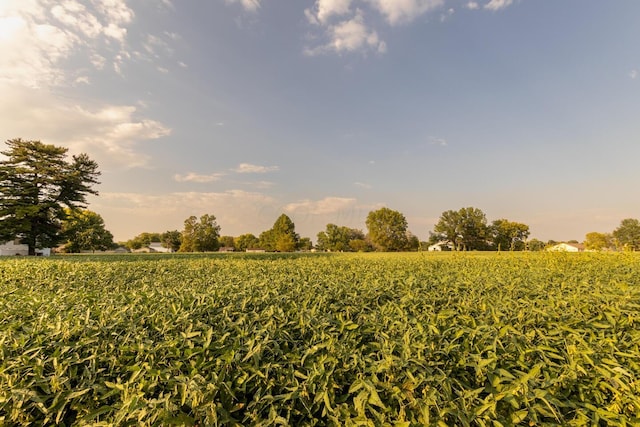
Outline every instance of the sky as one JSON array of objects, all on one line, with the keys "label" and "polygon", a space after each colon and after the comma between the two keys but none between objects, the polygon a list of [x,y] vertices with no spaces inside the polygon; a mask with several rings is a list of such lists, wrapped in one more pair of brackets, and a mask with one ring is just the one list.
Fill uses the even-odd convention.
[{"label": "sky", "polygon": [[181,230],[189,215],[215,214],[223,235],[260,234],[284,212],[294,221],[298,234],[312,239],[330,223],[364,229],[367,213],[384,206],[404,213],[411,232],[425,241],[442,212],[472,206],[485,211],[488,221],[504,218],[530,225],[531,238],[582,241],[588,231],[611,232],[625,218],[640,218],[640,166],[640,0],[0,0],[0,139],[23,138],[68,147],[70,154],[87,153],[101,168],[100,196],[90,196],[88,209],[100,214],[118,242],[142,233]]}]

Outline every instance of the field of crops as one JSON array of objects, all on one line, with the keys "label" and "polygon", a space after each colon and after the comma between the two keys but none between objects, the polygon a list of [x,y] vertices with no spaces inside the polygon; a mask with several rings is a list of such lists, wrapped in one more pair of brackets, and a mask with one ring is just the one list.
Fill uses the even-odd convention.
[{"label": "field of crops", "polygon": [[0,425],[293,425],[379,426],[640,425],[640,256],[632,254],[418,254],[121,256],[2,259],[0,263]]}]

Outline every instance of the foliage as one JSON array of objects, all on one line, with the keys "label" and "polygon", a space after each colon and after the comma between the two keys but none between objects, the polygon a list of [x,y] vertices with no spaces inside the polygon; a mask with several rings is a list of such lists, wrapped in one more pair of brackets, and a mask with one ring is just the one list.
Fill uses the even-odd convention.
[{"label": "foliage", "polygon": [[98,214],[89,210],[76,209],[72,210],[67,208],[65,211],[66,218],[62,221],[61,231],[65,238],[64,252],[73,253],[77,253],[87,249],[92,251],[112,249],[114,246],[113,236],[105,227],[103,218]]},{"label": "foliage", "polygon": [[438,223],[434,226],[434,230],[439,240],[446,240],[452,243],[456,250],[483,250],[487,248],[487,238],[488,231],[486,215],[480,209],[472,207],[466,207],[457,211],[449,210],[442,213]]},{"label": "foliage", "polygon": [[220,246],[222,247],[235,248],[235,240],[233,236],[221,236],[219,239]]},{"label": "foliage", "polygon": [[98,165],[85,154],[73,155],[71,161],[65,160],[68,149],[35,141],[13,139],[6,142],[8,149],[1,152],[6,158],[0,161],[0,241],[12,240],[16,238],[29,245],[29,254],[34,256],[36,248],[55,247],[65,239],[61,232],[62,222],[66,217],[65,209],[77,209],[86,207],[86,196],[99,193],[91,188],[97,181],[99,174]]},{"label": "foliage", "polygon": [[259,247],[259,239],[254,235],[249,233],[245,234],[239,236],[234,239],[234,247],[239,251],[245,251],[248,249],[255,249]]},{"label": "foliage", "polygon": [[405,249],[408,243],[407,234],[407,221],[403,214],[385,207],[369,213],[366,220],[366,224],[368,231],[368,236],[375,249],[379,251],[400,251]]},{"label": "foliage", "polygon": [[640,425],[640,314],[640,258],[635,254],[430,254],[417,254],[245,255],[190,254],[75,257],[0,260],[0,422],[4,425],[241,425],[426,426]]},{"label": "foliage", "polygon": [[534,252],[539,251],[543,251],[545,248],[546,244],[542,241],[534,238],[528,241],[527,242],[527,249]]},{"label": "foliage", "polygon": [[204,252],[217,251],[219,247],[219,239],[220,226],[217,224],[215,216],[211,214],[204,214],[199,219],[195,216],[191,216],[184,221],[184,229],[182,232],[182,240],[179,252]]},{"label": "foliage", "polygon": [[613,245],[613,236],[607,233],[591,232],[586,234],[584,244],[586,249],[591,250],[598,250],[596,251],[612,249]]},{"label": "foliage", "polygon": [[310,238],[306,237],[304,237],[299,239],[297,246],[298,249],[304,251],[309,251],[313,249],[313,244]]},{"label": "foliage", "polygon": [[259,244],[261,248],[270,251],[290,252],[296,250],[299,240],[299,236],[295,231],[295,226],[293,222],[286,214],[282,214],[276,220],[272,228],[261,233],[259,237]]},{"label": "foliage", "polygon": [[144,232],[125,242],[124,246],[131,250],[136,250],[140,249],[144,247],[148,247],[152,242],[163,242],[163,235],[159,233]]},{"label": "foliage", "polygon": [[164,247],[171,249],[172,252],[177,252],[181,246],[182,240],[182,233],[176,229],[171,231],[166,231],[160,236],[160,240]]},{"label": "foliage", "polygon": [[635,251],[640,250],[640,220],[628,218],[621,221],[621,225],[613,231],[613,236],[616,240],[618,246],[622,249],[632,250]]},{"label": "foliage", "polygon": [[361,230],[349,228],[349,227],[335,225],[331,223],[326,225],[326,230],[318,233],[317,238],[317,249],[322,251],[343,252],[354,251],[350,243],[355,240],[365,240],[365,235]]},{"label": "foliage", "polygon": [[494,220],[488,230],[491,243],[494,249],[498,250],[521,251],[525,249],[525,243],[530,233],[528,225],[510,221],[506,219],[497,219],[499,220]]}]

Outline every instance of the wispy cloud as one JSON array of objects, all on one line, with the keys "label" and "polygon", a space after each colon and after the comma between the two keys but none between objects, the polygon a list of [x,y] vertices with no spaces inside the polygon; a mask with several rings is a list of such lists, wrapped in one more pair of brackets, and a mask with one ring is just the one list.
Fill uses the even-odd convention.
[{"label": "wispy cloud", "polygon": [[373,187],[369,184],[360,182],[356,182],[353,184],[357,187],[365,189],[370,189]]},{"label": "wispy cloud", "polygon": [[317,25],[324,24],[333,16],[342,16],[349,13],[352,0],[317,0],[313,8],[306,9],[305,14],[309,22]]},{"label": "wispy cloud", "polygon": [[264,166],[256,165],[248,163],[241,163],[232,171],[243,174],[248,173],[265,173],[274,172],[279,170],[279,166]]},{"label": "wispy cloud", "polygon": [[634,69],[630,71],[629,76],[630,78],[635,80],[638,76],[639,75],[639,71],[636,69]]},{"label": "wispy cloud", "polygon": [[298,202],[287,204],[283,209],[288,212],[302,214],[310,214],[319,215],[332,214],[344,209],[353,208],[356,203],[356,199],[351,198],[333,197],[327,197],[315,201],[307,199]]},{"label": "wispy cloud", "polygon": [[202,174],[191,172],[183,175],[179,174],[174,175],[174,179],[178,182],[184,182],[207,183],[217,181],[221,179],[226,174],[222,173]]},{"label": "wispy cloud", "polygon": [[[121,224],[117,230],[110,228],[117,238],[126,240],[144,231],[162,232],[168,229],[180,229],[185,219],[192,215],[201,215],[206,213],[215,215],[225,234],[237,235],[249,232],[257,233],[270,227],[278,213],[278,206],[275,199],[262,193],[233,189],[221,192],[179,192],[152,194],[103,192],[91,201],[92,209],[98,210],[108,224]],[[246,229],[250,226],[256,229]]]},{"label": "wispy cloud", "polygon": [[[168,135],[171,130],[160,122],[144,117],[141,110],[131,105],[119,105],[106,102],[98,105],[62,95],[66,88],[94,84],[100,75],[89,71],[108,72],[110,68],[122,76],[124,64],[134,58],[129,50],[129,28],[134,22],[135,14],[126,0],[113,0],[88,3],[80,0],[45,0],[33,1],[11,0],[0,2],[0,91],[3,95],[3,102],[0,106],[0,127],[9,135],[21,136],[34,135],[33,123],[37,123],[37,137],[43,141],[89,152],[103,166],[125,165],[130,166],[144,166],[148,159],[137,151],[137,144],[143,141]],[[73,58],[73,67],[68,66]]]},{"label": "wispy cloud", "polygon": [[235,4],[239,3],[246,11],[252,12],[256,12],[260,7],[260,0],[225,0],[227,4]]},{"label": "wispy cloud", "polygon": [[406,23],[413,21],[418,17],[428,12],[438,8],[444,5],[444,0],[403,0],[399,1],[379,0],[368,0],[369,3],[380,13],[384,16],[390,25],[394,25]]},{"label": "wispy cloud", "polygon": [[475,1],[468,1],[470,2],[466,3],[465,7],[470,10],[476,10],[480,8],[479,4]]},{"label": "wispy cloud", "polygon": [[380,39],[376,31],[369,29],[364,20],[364,16],[362,11],[358,9],[355,15],[352,19],[346,20],[330,26],[325,30],[325,38],[329,40],[325,44],[312,48],[307,48],[304,53],[310,56],[327,53],[345,53],[373,51],[379,53],[385,53],[387,48],[385,42]]},{"label": "wispy cloud", "polygon": [[430,137],[429,140],[429,144],[434,145],[442,146],[446,146],[448,145],[448,141],[446,139],[442,138],[434,137]]},{"label": "wispy cloud", "polygon": [[485,4],[484,8],[488,10],[496,11],[502,9],[503,9],[509,6],[513,3],[513,0],[491,0],[489,3]]}]

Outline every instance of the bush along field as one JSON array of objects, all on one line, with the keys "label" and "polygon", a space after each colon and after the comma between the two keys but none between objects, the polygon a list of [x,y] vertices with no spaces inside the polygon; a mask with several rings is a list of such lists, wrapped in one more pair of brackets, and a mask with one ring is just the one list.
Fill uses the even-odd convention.
[{"label": "bush along field", "polygon": [[633,254],[362,254],[242,256],[238,255],[61,257],[48,259],[0,259],[0,425],[82,425],[315,426],[435,426],[640,425],[640,256]]}]

